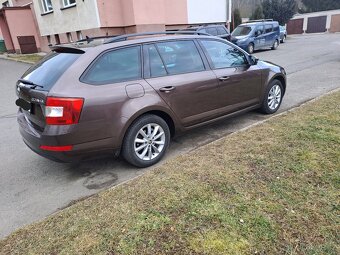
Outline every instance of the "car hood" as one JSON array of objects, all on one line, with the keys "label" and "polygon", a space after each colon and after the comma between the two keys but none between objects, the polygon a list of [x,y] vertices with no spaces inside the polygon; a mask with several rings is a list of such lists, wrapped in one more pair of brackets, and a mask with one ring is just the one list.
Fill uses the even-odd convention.
[{"label": "car hood", "polygon": [[235,41],[244,39],[248,37],[248,35],[244,36],[232,36],[232,39],[235,40]]},{"label": "car hood", "polygon": [[275,70],[276,69],[285,75],[286,75],[286,71],[285,71],[284,67],[283,67],[272,62],[263,60],[259,60],[258,63],[260,65],[264,67],[265,66]]}]

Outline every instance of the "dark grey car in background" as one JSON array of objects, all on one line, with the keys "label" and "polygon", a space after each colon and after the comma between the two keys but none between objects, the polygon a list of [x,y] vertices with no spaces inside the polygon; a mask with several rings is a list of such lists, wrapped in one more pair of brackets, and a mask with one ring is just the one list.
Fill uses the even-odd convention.
[{"label": "dark grey car in background", "polygon": [[17,118],[21,135],[27,146],[40,155],[56,161],[67,162],[119,152],[130,163],[138,167],[146,167],[157,163],[164,155],[170,143],[171,137],[177,134],[211,122],[259,108],[265,114],[275,113],[279,108],[286,90],[286,73],[282,67],[259,60],[227,41],[214,36],[181,34],[175,35],[163,35],[166,33],[151,33],[149,37],[144,34],[125,35],[110,39],[104,43],[92,42],[57,46],[40,62],[30,68],[17,83],[16,90],[19,109]]},{"label": "dark grey car in background", "polygon": [[229,41],[231,40],[231,35],[228,29],[223,25],[203,25],[201,26],[192,26],[186,29],[182,30],[183,31],[195,31],[208,34],[219,37],[223,39],[225,39]]},{"label": "dark grey car in background", "polygon": [[286,41],[287,35],[287,31],[285,26],[280,26],[280,42],[283,43]]}]

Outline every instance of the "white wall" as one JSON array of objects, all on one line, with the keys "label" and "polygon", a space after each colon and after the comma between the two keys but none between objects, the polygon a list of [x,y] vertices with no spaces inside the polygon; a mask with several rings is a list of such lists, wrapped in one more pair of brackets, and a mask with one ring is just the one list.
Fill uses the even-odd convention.
[{"label": "white wall", "polygon": [[201,23],[208,23],[227,22],[228,18],[227,17],[227,5],[229,4],[229,0],[187,0],[188,2],[188,23],[190,24]]},{"label": "white wall", "polygon": [[37,21],[39,26],[40,32],[42,36],[54,34],[63,34],[63,33],[89,29],[96,28],[100,27],[99,17],[97,7],[97,0],[76,1],[76,7],[71,8],[67,9],[61,10],[61,0],[52,0],[53,8],[53,12],[46,15],[41,16],[42,13],[41,0],[33,0],[35,13],[36,13]]}]

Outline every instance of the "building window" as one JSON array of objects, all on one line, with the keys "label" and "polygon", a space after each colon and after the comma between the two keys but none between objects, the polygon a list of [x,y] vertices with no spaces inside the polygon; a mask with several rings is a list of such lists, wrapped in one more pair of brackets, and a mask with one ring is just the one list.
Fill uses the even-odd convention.
[{"label": "building window", "polygon": [[67,37],[69,43],[73,42],[72,35],[70,32],[68,32],[66,33]]},{"label": "building window", "polygon": [[83,38],[82,32],[80,31],[76,31],[77,37],[78,40],[82,40]]},{"label": "building window", "polygon": [[56,45],[59,45],[60,43],[60,39],[58,34],[55,34],[55,39]]},{"label": "building window", "polygon": [[76,0],[62,0],[63,4],[63,6],[64,8],[76,5]]},{"label": "building window", "polygon": [[52,12],[53,10],[52,1],[50,0],[41,0],[42,8],[44,13]]},{"label": "building window", "polygon": [[51,45],[51,36],[49,34],[47,37],[48,45]]}]

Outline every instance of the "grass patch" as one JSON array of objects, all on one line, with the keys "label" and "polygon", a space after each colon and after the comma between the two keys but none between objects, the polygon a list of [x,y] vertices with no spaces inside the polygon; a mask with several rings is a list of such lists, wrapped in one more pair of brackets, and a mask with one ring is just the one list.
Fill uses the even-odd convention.
[{"label": "grass patch", "polygon": [[340,152],[340,92],[336,92],[296,110],[272,119],[246,131],[224,138],[188,154],[176,158],[167,162],[162,166],[133,181],[80,202],[40,222],[21,229],[0,242],[0,254],[307,254],[340,254],[339,240]]},{"label": "grass patch", "polygon": [[33,63],[35,63],[41,60],[44,56],[43,56],[36,54],[11,54],[13,55],[8,55],[8,58],[20,61],[28,62]]}]

